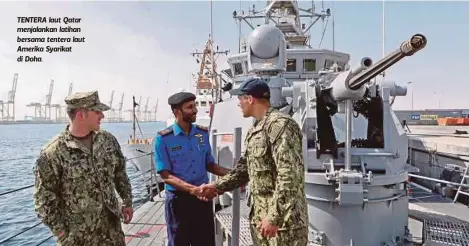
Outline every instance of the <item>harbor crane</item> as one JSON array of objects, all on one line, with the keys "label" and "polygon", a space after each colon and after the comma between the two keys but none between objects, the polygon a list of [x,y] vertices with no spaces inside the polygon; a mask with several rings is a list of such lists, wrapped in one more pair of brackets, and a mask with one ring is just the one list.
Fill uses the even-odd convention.
[{"label": "harbor crane", "polygon": [[118,118],[119,122],[123,122],[124,121],[123,116],[123,107],[124,97],[125,93],[122,93],[121,100],[119,104],[118,113]]},{"label": "harbor crane", "polygon": [[145,118],[142,120],[146,121],[149,121],[150,119],[149,115],[150,113],[149,109],[148,111],[149,97],[147,97],[146,103],[144,107],[143,116],[144,114],[143,118]]},{"label": "harbor crane", "polygon": [[0,100],[0,121],[14,121],[15,119],[15,99],[16,91],[17,87],[18,73],[15,73],[13,78],[12,89],[8,93],[6,101],[4,101]]},{"label": "harbor crane", "polygon": [[[136,107],[135,108],[135,115],[139,120],[140,118],[140,105],[142,96],[140,96],[139,100]],[[125,110],[125,112],[129,112],[130,114],[130,119],[133,119],[134,117],[134,113],[133,109],[128,109],[130,110]],[[133,104],[132,107],[134,106]]]},{"label": "harbor crane", "polygon": [[[66,107],[65,105],[58,104],[54,104],[50,106],[54,108],[55,108],[56,122],[60,123],[64,123],[68,122],[68,119]],[[73,83],[69,83],[69,88],[67,96],[70,96],[73,90]]]},{"label": "harbor crane", "polygon": [[113,89],[111,93],[111,98],[110,98],[108,106],[111,108],[106,112],[107,116],[106,115],[107,119],[107,122],[114,122],[115,120],[115,110],[112,105],[113,104],[113,100],[115,91]]},{"label": "harbor crane", "polygon": [[51,80],[49,88],[49,91],[45,98],[45,104],[42,104],[38,102],[33,102],[25,106],[30,107],[34,107],[34,120],[50,121],[51,119],[51,99],[53,91],[54,81],[55,80]]},{"label": "harbor crane", "polygon": [[156,102],[154,109],[154,115],[155,116],[151,117],[153,122],[156,122],[157,120],[157,116],[158,102],[159,99],[157,97]]}]

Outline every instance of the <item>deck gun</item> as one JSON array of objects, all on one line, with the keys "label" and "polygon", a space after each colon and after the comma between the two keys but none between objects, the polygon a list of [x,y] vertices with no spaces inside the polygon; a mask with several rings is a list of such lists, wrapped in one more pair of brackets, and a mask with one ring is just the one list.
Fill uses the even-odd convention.
[{"label": "deck gun", "polygon": [[[391,97],[403,96],[407,95],[407,88],[390,81],[372,81],[382,72],[407,56],[411,56],[426,46],[427,41],[424,35],[417,34],[401,44],[399,48],[374,64],[371,58],[365,57],[354,67],[334,65],[320,71],[311,79],[293,79],[287,80],[282,76],[286,69],[288,44],[283,33],[276,26],[264,25],[256,28],[250,35],[247,50],[248,70],[267,82],[271,90],[271,102],[272,106],[290,114],[301,127],[303,134],[303,152],[305,163],[305,186],[310,228],[314,242],[319,245],[351,245],[355,246],[390,245],[410,240],[411,236],[408,229],[408,199],[406,183],[410,166],[406,164],[408,152],[408,140],[405,132],[391,107]],[[352,139],[352,134],[362,127],[364,138]],[[337,133],[342,133],[343,142],[338,142],[336,137]],[[387,221],[377,227],[376,221]],[[302,51],[298,49],[288,54],[295,54]]]},{"label": "deck gun", "polygon": [[[282,78],[282,74],[286,69],[286,43],[284,35],[279,29],[271,25],[264,25],[255,29],[249,37],[248,54],[248,70],[266,81],[271,89],[271,106],[293,115],[298,112],[297,118],[299,122],[309,124],[308,128],[317,128],[316,134],[308,133],[307,142],[308,146],[316,146],[318,158],[322,153],[329,153],[337,157],[337,148],[345,143],[337,143],[331,118],[341,108],[346,110],[348,100],[355,112],[364,116],[368,121],[367,138],[353,140],[353,146],[360,147],[384,147],[383,124],[383,99],[380,90],[385,87],[389,89],[390,97],[404,96],[408,93],[406,87],[400,86],[391,81],[381,81],[377,84],[371,83],[374,78],[405,57],[410,56],[425,47],[427,42],[425,36],[418,34],[413,35],[410,39],[402,43],[399,48],[374,64],[371,58],[365,56],[358,65],[342,71],[335,63],[330,69],[319,71],[318,77],[306,83],[302,81],[288,83],[286,79]],[[306,115],[312,115],[306,112],[307,108],[316,110],[317,124],[312,125],[306,121]]]},{"label": "deck gun", "polygon": [[[367,138],[352,140],[347,138],[345,144],[351,141],[351,145],[355,147],[378,148],[383,148],[385,143],[383,124],[383,88],[387,88],[390,97],[405,96],[408,88],[397,85],[391,81],[380,81],[377,83],[371,82],[374,78],[405,57],[410,56],[422,49],[426,46],[426,37],[420,34],[415,34],[408,40],[402,43],[399,48],[374,64],[371,58],[364,57],[359,64],[354,67],[343,72],[337,71],[337,67],[333,67],[327,71],[322,71],[319,78],[309,85],[315,87],[313,103],[315,103],[318,127],[317,156],[323,153],[330,153],[337,158],[337,148],[342,144],[337,144],[330,116],[333,116],[338,110],[338,106],[343,106],[345,112],[346,122],[351,122],[350,118],[352,110],[359,114],[363,115],[368,121],[367,132]],[[346,132],[351,131],[351,126],[347,126]]]}]

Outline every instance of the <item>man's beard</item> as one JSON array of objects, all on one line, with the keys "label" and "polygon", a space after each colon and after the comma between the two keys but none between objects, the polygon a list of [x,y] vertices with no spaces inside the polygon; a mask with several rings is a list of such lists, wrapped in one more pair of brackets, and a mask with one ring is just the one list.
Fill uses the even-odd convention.
[{"label": "man's beard", "polygon": [[197,114],[183,114],[183,121],[187,123],[194,123],[196,121],[195,116]]}]

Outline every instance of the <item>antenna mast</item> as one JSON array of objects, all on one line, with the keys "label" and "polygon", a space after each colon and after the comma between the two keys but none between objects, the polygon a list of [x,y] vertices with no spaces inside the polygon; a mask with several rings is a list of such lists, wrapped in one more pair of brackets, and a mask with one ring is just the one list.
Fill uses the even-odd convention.
[{"label": "antenna mast", "polygon": [[[217,98],[218,94],[218,91],[215,94],[214,91],[214,76],[216,76],[215,73],[215,64],[214,53],[213,48],[214,50],[213,41],[213,1],[211,0],[210,3],[210,46],[210,54],[212,66],[211,67],[211,94],[213,99],[213,97]],[[218,85],[217,84],[217,89],[218,89]],[[215,100],[211,99],[214,101],[217,101]]]},{"label": "antenna mast", "polygon": [[333,11],[332,18],[332,50],[335,51],[335,1],[332,1],[332,13]]},{"label": "antenna mast", "polygon": [[[385,0],[382,0],[382,56],[384,59],[385,55]],[[384,80],[385,74],[385,70],[384,72],[383,70],[382,75],[383,80]]]},{"label": "antenna mast", "polygon": [[132,137],[134,141],[136,138],[136,123],[135,106],[136,108],[135,96],[133,96],[132,99],[133,100],[132,104],[133,108],[132,106],[133,123],[133,133]]}]

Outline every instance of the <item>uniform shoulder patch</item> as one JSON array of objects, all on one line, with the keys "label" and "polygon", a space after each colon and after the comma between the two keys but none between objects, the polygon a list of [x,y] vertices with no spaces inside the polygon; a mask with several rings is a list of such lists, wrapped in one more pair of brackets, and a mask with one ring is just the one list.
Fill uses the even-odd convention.
[{"label": "uniform shoulder patch", "polygon": [[41,152],[37,158],[36,161],[35,166],[36,164],[36,168],[42,169],[43,168],[48,164],[48,159],[45,153],[43,152]]},{"label": "uniform shoulder patch", "polygon": [[208,127],[203,126],[199,125],[196,124],[195,127],[201,130],[208,132]]},{"label": "uniform shoulder patch", "polygon": [[169,127],[165,129],[158,132],[159,135],[164,136],[165,136],[173,132],[173,128],[171,127]]},{"label": "uniform shoulder patch", "polygon": [[267,130],[268,128],[268,134],[270,142],[273,143],[278,139],[279,139],[282,133],[284,132],[285,128],[289,122],[290,121],[286,118],[280,116],[275,118],[270,121]]}]

